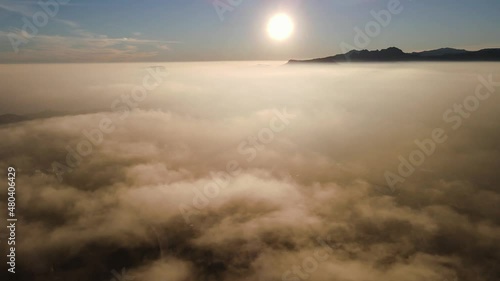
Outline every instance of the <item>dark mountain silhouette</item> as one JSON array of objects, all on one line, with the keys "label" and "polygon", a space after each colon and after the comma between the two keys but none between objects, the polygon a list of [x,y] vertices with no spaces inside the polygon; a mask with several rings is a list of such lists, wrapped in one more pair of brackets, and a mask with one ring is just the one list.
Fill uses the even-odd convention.
[{"label": "dark mountain silhouette", "polygon": [[430,50],[432,51],[415,52],[411,54],[416,54],[425,57],[432,57],[436,56],[449,55],[462,54],[467,52],[469,51],[461,49],[445,48],[440,48],[442,49]]},{"label": "dark mountain silhouette", "polygon": [[477,51],[471,51],[448,48],[444,48],[435,50],[420,52],[406,53],[395,47],[391,47],[386,49],[372,51],[366,50],[353,50],[346,53],[328,57],[308,60],[290,60],[287,64],[308,63],[325,63],[348,62],[394,62],[417,61],[500,61],[500,49],[485,49]]}]

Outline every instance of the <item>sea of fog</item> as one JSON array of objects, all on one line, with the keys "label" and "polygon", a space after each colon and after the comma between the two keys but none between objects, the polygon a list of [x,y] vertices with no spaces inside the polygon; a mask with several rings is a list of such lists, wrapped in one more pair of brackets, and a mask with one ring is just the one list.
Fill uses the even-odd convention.
[{"label": "sea of fog", "polygon": [[[10,166],[16,167],[18,227],[16,246],[18,276],[24,280],[170,280],[291,281],[306,280],[421,281],[496,280],[500,275],[500,87],[500,63],[429,63],[286,65],[282,62],[209,62],[203,63],[69,64],[0,65],[0,166],[4,171]],[[1,242],[2,254],[11,247]]]}]

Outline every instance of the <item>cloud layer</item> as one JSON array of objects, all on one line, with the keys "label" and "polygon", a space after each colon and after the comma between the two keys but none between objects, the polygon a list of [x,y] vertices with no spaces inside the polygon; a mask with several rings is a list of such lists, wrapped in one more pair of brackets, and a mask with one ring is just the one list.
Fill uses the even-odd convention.
[{"label": "cloud layer", "polygon": [[[270,67],[232,63],[220,64],[163,64],[169,73],[164,82],[122,120],[121,113],[110,110],[112,100],[130,92],[134,85],[140,83],[146,64],[115,65],[12,66],[11,76],[0,75],[11,82],[1,97],[12,107],[2,106],[2,113],[26,113],[47,110],[93,111],[97,113],[61,116],[1,126],[0,167],[14,166],[18,168],[19,234],[18,249],[20,276],[25,280],[110,280],[119,276],[124,280],[411,280],[493,280],[498,277],[500,223],[498,183],[500,131],[498,127],[500,88],[455,131],[443,120],[442,113],[474,92],[480,75],[492,74],[499,81],[496,64],[453,64],[345,65],[322,67]],[[397,171],[399,155],[406,155],[415,149],[415,139],[426,139],[436,127],[445,129],[449,138],[412,176],[392,190],[385,184],[384,171]],[[54,161],[66,165],[67,147],[76,149],[78,143],[86,138],[82,131],[96,129],[103,118],[113,120],[114,129],[59,181],[52,171]],[[292,115],[283,130],[272,130],[273,138],[262,138],[277,110]],[[238,163],[234,173],[228,173],[228,163]],[[215,196],[205,190],[219,186]],[[13,75],[25,71],[26,76]]]}]

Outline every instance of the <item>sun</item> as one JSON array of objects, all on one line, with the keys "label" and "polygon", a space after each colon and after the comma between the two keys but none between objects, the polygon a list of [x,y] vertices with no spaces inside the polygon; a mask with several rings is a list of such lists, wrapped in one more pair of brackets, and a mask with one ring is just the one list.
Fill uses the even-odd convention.
[{"label": "sun", "polygon": [[273,39],[278,41],[282,41],[290,37],[294,30],[294,25],[292,19],[288,15],[284,14],[276,14],[269,20],[267,28],[268,35]]}]

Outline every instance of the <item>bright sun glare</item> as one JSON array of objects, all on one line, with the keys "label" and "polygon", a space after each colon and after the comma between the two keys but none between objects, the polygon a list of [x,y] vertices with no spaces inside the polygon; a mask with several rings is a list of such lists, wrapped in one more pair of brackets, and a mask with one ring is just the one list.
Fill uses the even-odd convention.
[{"label": "bright sun glare", "polygon": [[286,39],[290,37],[294,29],[294,25],[291,19],[288,15],[284,14],[277,14],[270,19],[268,23],[267,30],[270,37],[275,40],[281,41]]}]

